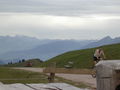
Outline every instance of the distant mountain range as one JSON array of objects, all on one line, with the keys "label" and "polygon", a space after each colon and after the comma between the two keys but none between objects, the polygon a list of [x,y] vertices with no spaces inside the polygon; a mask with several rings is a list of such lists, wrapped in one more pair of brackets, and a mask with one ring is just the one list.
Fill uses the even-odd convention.
[{"label": "distant mountain range", "polygon": [[18,36],[12,37],[9,36],[5,37],[0,37],[0,60],[4,60],[4,62],[13,61],[15,62],[21,59],[27,59],[36,58],[40,58],[42,60],[46,60],[56,56],[56,55],[60,55],[59,54],[74,50],[78,50],[88,48],[95,47],[103,45],[111,44],[116,43],[120,43],[120,37],[112,39],[112,38],[108,36],[100,40],[50,40],[48,39],[44,40],[40,40],[35,38],[23,36]]},{"label": "distant mountain range", "polygon": [[117,37],[113,39],[109,36],[107,36],[102,39],[95,42],[90,43],[82,48],[92,48],[104,45],[107,45],[116,43],[120,43],[120,37]]},{"label": "distant mountain range", "polygon": [[83,41],[67,40],[56,40],[58,41],[48,43],[43,45],[38,45],[37,47],[27,50],[18,51],[14,51],[6,53],[0,55],[0,59],[1,58],[5,60],[13,60],[14,58],[14,61],[21,59],[25,58],[24,59],[36,58],[40,58],[42,60],[46,60],[55,56],[59,54],[64,53],[68,51],[80,49],[85,45],[86,45],[91,42],[93,41]]},{"label": "distant mountain range", "polygon": [[40,40],[33,37],[21,36],[13,36],[15,37],[7,36],[0,36],[0,54],[1,54],[13,51],[17,51],[26,50],[36,47],[38,45],[40,45],[48,43],[50,40],[45,39],[47,40]]}]

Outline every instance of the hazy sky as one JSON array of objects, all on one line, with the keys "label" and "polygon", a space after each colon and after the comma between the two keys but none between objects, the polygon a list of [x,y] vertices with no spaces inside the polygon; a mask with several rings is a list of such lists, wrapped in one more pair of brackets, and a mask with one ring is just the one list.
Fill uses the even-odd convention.
[{"label": "hazy sky", "polygon": [[23,35],[35,37],[42,39],[47,39],[45,38],[52,39],[99,39],[109,35],[109,36],[114,37],[119,37],[120,35],[120,0],[0,0],[0,35],[12,35],[10,36],[19,35]]}]

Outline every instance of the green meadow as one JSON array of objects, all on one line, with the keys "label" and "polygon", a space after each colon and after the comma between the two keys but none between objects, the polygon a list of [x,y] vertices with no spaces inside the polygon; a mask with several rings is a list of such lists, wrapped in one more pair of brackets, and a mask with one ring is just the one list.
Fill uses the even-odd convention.
[{"label": "green meadow", "polygon": [[[68,62],[73,62],[73,68],[91,68],[93,65],[93,55],[96,48],[91,48],[89,49],[79,50],[67,52],[63,54],[57,56],[49,60],[48,60],[41,65],[45,66],[49,66],[49,64],[55,62],[57,67],[63,68],[65,65],[68,65]],[[102,50],[103,49],[106,56],[106,60],[120,60],[120,43],[118,44],[116,44],[101,46]],[[98,46],[97,48],[99,48]]]}]

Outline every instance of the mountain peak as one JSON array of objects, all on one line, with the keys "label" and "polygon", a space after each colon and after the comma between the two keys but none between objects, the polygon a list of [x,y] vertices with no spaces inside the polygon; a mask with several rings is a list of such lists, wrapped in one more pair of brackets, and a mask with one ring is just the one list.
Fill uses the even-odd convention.
[{"label": "mountain peak", "polygon": [[102,40],[111,40],[113,39],[109,36],[107,36],[101,39]]}]

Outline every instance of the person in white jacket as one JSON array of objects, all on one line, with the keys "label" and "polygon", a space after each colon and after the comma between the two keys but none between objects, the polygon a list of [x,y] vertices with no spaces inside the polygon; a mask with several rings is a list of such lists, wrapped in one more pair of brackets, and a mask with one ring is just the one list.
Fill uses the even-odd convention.
[{"label": "person in white jacket", "polygon": [[93,57],[94,63],[95,64],[99,62],[101,60],[105,59],[106,58],[104,52],[102,48],[97,48],[99,49],[96,49]]}]

